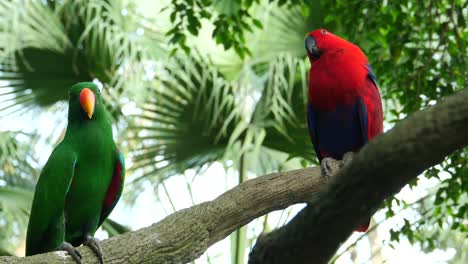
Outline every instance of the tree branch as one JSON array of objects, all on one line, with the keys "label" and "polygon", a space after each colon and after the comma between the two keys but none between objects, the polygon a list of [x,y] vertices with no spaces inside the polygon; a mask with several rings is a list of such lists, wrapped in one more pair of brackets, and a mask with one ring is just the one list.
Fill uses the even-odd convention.
[{"label": "tree branch", "polygon": [[416,113],[399,123],[390,131],[378,137],[365,146],[355,157],[352,162],[339,171],[334,179],[325,190],[317,196],[314,202],[304,209],[287,225],[266,235],[260,236],[250,254],[249,263],[327,263],[339,247],[341,243],[345,241],[356,227],[371,216],[379,207],[384,199],[397,193],[409,182],[415,178],[428,168],[439,163],[448,155],[454,151],[468,145],[468,90],[467,89],[449,97],[438,104]]},{"label": "tree branch", "polygon": [[[437,163],[450,153],[468,144],[468,91],[464,90],[456,95],[450,97],[439,104],[417,113],[400,123],[393,129],[384,135],[378,137],[360,151],[351,163],[338,172],[336,179],[329,183],[327,178],[322,177],[318,167],[266,175],[246,181],[215,199],[177,212],[149,227],[101,241],[106,264],[121,263],[183,263],[198,258],[208,247],[226,237],[235,230],[262,215],[298,203],[309,201],[315,207],[309,206],[303,211],[287,226],[260,238],[251,256],[252,263],[272,262],[288,263],[283,260],[295,254],[319,262],[331,256],[338,245],[347,238],[360,221],[374,212],[385,198],[395,193],[424,170]],[[70,264],[72,259],[63,252],[52,252],[24,258],[16,257],[0,257],[0,263],[63,263],[66,259]],[[98,263],[96,258],[87,247],[80,247],[85,263]],[[300,244],[296,241],[311,241],[315,244]],[[298,236],[293,240],[288,232]],[[279,242],[278,238],[285,239],[284,243]]]},{"label": "tree branch", "polygon": [[[321,187],[327,185],[328,179],[323,177],[318,167],[271,174],[246,181],[223,194],[214,200],[178,211],[152,226],[124,234],[102,241],[101,245],[104,253],[105,264],[124,263],[182,263],[189,262],[201,256],[209,246],[223,239],[240,227],[269,212],[285,208],[293,204],[309,201],[318,194]],[[63,263],[65,258],[65,252],[54,252],[24,258],[16,257],[0,257],[0,263]],[[96,258],[87,247],[80,247],[85,263],[98,263]],[[71,260],[67,255],[66,259]]]}]

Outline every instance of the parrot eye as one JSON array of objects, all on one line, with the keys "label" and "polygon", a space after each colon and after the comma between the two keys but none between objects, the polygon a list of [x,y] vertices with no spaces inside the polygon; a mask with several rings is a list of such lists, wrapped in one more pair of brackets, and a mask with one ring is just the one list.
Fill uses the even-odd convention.
[{"label": "parrot eye", "polygon": [[327,31],[323,29],[321,31],[322,34],[327,34]]}]

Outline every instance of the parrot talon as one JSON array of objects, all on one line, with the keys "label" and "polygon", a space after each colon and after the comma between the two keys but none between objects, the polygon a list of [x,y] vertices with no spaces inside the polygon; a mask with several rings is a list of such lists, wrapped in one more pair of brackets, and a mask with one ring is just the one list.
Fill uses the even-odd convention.
[{"label": "parrot talon", "polygon": [[329,157],[324,157],[326,158],[323,158],[320,165],[321,167],[322,175],[325,177],[329,178],[333,173],[337,171],[338,168],[337,163],[338,161],[334,159]]},{"label": "parrot talon", "polygon": [[342,168],[347,164],[349,164],[352,160],[354,156],[354,153],[350,151],[350,152],[345,153],[343,156],[343,157],[341,161],[340,168]]},{"label": "parrot talon", "polygon": [[77,264],[82,264],[82,260],[81,262],[82,256],[78,249],[77,249],[67,242],[63,242],[57,249],[59,251],[66,251],[72,258]]},{"label": "parrot talon", "polygon": [[89,247],[99,259],[100,263],[102,264],[104,263],[102,251],[101,247],[99,243],[100,241],[96,238],[93,237],[87,234],[86,239],[83,244]]}]

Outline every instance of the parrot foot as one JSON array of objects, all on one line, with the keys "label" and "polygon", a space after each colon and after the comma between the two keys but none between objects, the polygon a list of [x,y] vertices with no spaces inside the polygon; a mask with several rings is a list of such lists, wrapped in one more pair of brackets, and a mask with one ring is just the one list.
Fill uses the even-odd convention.
[{"label": "parrot foot", "polygon": [[350,163],[352,160],[354,156],[354,153],[352,152],[348,152],[344,154],[342,159],[341,162],[340,168],[344,167],[345,165]]},{"label": "parrot foot", "polygon": [[340,166],[339,165],[340,162],[334,159],[329,157],[326,157],[321,160],[321,165],[320,163],[322,174],[323,176],[328,178],[339,169]]},{"label": "parrot foot", "polygon": [[83,244],[89,247],[99,259],[100,263],[102,264],[104,263],[102,251],[99,242],[99,240],[87,234],[86,239]]},{"label": "parrot foot", "polygon": [[77,264],[82,264],[82,260],[81,262],[82,256],[78,249],[77,249],[67,242],[63,242],[57,249],[59,251],[66,251],[72,258]]}]

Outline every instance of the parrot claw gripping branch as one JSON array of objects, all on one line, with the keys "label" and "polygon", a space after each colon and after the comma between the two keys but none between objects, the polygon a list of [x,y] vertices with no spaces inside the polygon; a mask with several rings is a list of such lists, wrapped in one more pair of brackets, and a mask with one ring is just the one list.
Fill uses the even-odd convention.
[{"label": "parrot claw gripping branch", "polygon": [[110,116],[105,108],[98,86],[91,82],[74,84],[70,89],[69,98],[68,124],[64,138],[53,150],[41,173],[36,186],[27,232],[26,245],[26,256],[57,250],[64,250],[71,256],[76,263],[81,263],[81,254],[76,247],[82,244],[88,246],[99,259],[100,263],[104,262],[101,248],[97,239],[93,238],[94,233],[112,211],[121,196],[125,176],[124,172],[125,168],[123,156],[114,143]]},{"label": "parrot claw gripping branch", "polygon": [[[333,167],[334,160],[342,160],[341,167],[352,158],[352,153],[359,150],[367,142],[383,132],[383,116],[381,99],[377,84],[376,77],[366,57],[359,47],[335,35],[324,29],[318,29],[309,33],[305,40],[305,49],[311,65],[309,72],[307,118],[309,135],[321,165],[323,176],[329,176]],[[370,223],[366,222],[355,231],[366,232]]]}]

